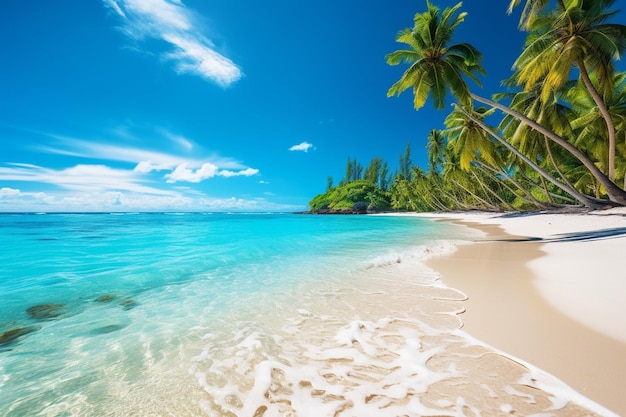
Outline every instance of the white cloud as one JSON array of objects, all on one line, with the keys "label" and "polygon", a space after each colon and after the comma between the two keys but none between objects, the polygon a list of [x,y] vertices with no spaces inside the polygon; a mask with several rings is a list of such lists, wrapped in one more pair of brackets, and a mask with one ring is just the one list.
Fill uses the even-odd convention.
[{"label": "white cloud", "polygon": [[163,165],[155,164],[151,161],[140,161],[132,171],[144,174],[145,174],[149,173],[153,171],[160,171],[170,169],[170,165]]},{"label": "white cloud", "polygon": [[178,145],[187,151],[188,151],[192,150],[194,146],[192,141],[184,137],[184,136],[171,133],[165,130],[163,130],[163,134],[168,138],[174,143]]},{"label": "white cloud", "polygon": [[5,187],[1,188],[0,189],[0,198],[5,197],[13,197],[18,195],[22,192],[18,189],[16,189]]},{"label": "white cloud", "polygon": [[215,165],[207,162],[197,169],[190,168],[185,162],[176,167],[174,171],[165,175],[168,183],[173,183],[181,181],[196,183],[206,179],[215,177],[216,176],[228,177],[243,176],[252,176],[259,173],[259,169],[249,168],[237,171],[225,170],[221,170]]},{"label": "white cloud", "polygon": [[305,141],[297,145],[295,145],[289,148],[290,151],[301,151],[308,152],[309,149],[313,148],[313,144],[312,144]]},{"label": "white cloud", "polygon": [[146,37],[164,40],[174,49],[163,55],[165,59],[173,60],[177,71],[191,73],[213,81],[222,86],[227,86],[241,78],[242,74],[238,66],[229,59],[216,51],[214,44],[202,34],[202,28],[195,23],[199,19],[195,17],[194,13],[183,5],[182,1],[176,0],[103,0],[105,5],[113,9],[124,22],[123,30],[129,36],[140,41]]},{"label": "white cloud", "polygon": [[[45,134],[59,141],[58,146],[43,146],[38,149],[50,153],[92,159],[131,163],[135,165],[131,173],[138,174],[148,174],[155,171],[171,171],[164,176],[168,183],[183,181],[196,183],[215,176],[229,177],[240,176],[252,176],[258,174],[259,170],[245,166],[233,158],[215,156],[204,159],[196,159],[143,149],[101,143],[52,134]],[[164,136],[186,148],[193,147],[193,143],[188,139],[182,136],[163,131]]]},{"label": "white cloud", "polygon": [[215,198],[203,194],[192,196],[177,193],[169,195],[156,195],[125,191],[89,192],[69,191],[48,193],[40,192],[22,192],[18,195],[0,199],[0,212],[101,212],[105,211],[118,212],[149,211],[259,211],[294,211],[303,210],[304,207],[274,203],[263,198],[251,199],[246,199],[234,197],[228,198]]},{"label": "white cloud", "polygon": [[174,183],[178,181],[183,181],[195,183],[199,182],[205,179],[212,178],[217,174],[218,168],[216,165],[209,163],[205,163],[199,168],[195,170],[189,168],[187,163],[184,163],[177,166],[175,170],[169,174],[164,175],[168,183]]},{"label": "white cloud", "polygon": [[133,171],[112,168],[102,165],[89,165],[81,164],[63,169],[51,169],[29,164],[12,164],[8,167],[0,167],[0,180],[11,181],[19,181],[52,184],[65,189],[78,191],[93,192],[113,190],[121,191],[128,191],[159,195],[169,195],[173,192],[142,185],[140,180]]},{"label": "white cloud", "polygon": [[250,168],[249,168],[242,170],[238,171],[222,170],[218,172],[218,175],[225,177],[244,176],[253,176],[259,173],[259,169]]},{"label": "white cloud", "polygon": [[163,39],[175,46],[175,51],[163,55],[167,59],[173,59],[176,63],[176,70],[180,73],[190,73],[211,79],[219,84],[223,86],[228,86],[241,78],[241,72],[231,60],[216,52],[212,49],[212,45],[200,41],[192,35],[186,34],[182,35],[178,34],[164,34]]},{"label": "white cloud", "polygon": [[[204,163],[209,162],[223,169],[242,169],[247,168],[236,160],[232,158],[216,156],[211,156],[208,161],[204,159],[195,159],[187,157],[148,150],[123,146],[106,144],[93,141],[79,139],[53,134],[44,134],[59,141],[59,146],[43,146],[38,149],[50,153],[93,159],[126,162],[137,164],[135,168],[136,172],[147,173],[153,171],[172,170],[185,162],[191,167],[199,167]],[[187,141],[193,146],[190,140],[183,137],[166,132],[166,136],[172,140]]]}]

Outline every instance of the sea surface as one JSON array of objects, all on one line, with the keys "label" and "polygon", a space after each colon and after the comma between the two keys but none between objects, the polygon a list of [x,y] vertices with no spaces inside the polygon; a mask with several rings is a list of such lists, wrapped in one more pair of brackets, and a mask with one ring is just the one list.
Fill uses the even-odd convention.
[{"label": "sea surface", "polygon": [[488,348],[461,331],[464,294],[444,286],[436,274],[420,263],[429,256],[454,252],[455,246],[480,238],[480,233],[466,227],[414,217],[394,216],[325,216],[261,213],[101,213],[97,214],[0,214],[0,416],[395,416],[444,415],[448,416],[509,415],[531,404],[537,415],[569,415],[585,403],[566,387],[540,371]]}]

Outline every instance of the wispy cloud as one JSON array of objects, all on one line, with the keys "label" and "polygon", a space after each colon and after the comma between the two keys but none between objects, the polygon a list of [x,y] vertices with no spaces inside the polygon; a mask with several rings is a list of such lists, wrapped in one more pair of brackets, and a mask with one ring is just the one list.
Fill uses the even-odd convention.
[{"label": "wispy cloud", "polygon": [[[0,165],[0,211],[77,211],[162,210],[167,209],[194,210],[258,210],[279,210],[280,206],[267,201],[239,199],[222,199],[209,197],[196,184],[215,177],[253,176],[259,174],[259,170],[245,165],[235,159],[221,156],[201,156],[202,150],[193,140],[164,131],[158,133],[172,141],[175,154],[141,147],[143,136],[128,135],[123,137],[124,141],[132,141],[135,147],[124,144],[107,143],[42,132],[36,132],[50,139],[48,144],[29,149],[53,155],[64,155],[72,158],[49,158],[56,166],[16,162]],[[65,160],[71,163],[62,165]],[[17,187],[20,182],[25,185]],[[154,139],[150,134],[150,142]]]},{"label": "wispy cloud", "polygon": [[228,86],[241,78],[242,74],[240,69],[233,61],[216,51],[215,45],[203,35],[203,28],[197,24],[199,20],[193,11],[189,9],[179,0],[103,0],[104,4],[112,9],[123,21],[122,30],[130,37],[139,41],[148,38],[159,39],[166,42],[171,46],[171,50],[163,55],[165,59],[173,61],[177,72],[194,74],[223,86]]},{"label": "wispy cloud", "polygon": [[187,151],[191,151],[194,147],[194,143],[189,139],[181,135],[175,134],[165,130],[162,130],[163,135],[167,137],[171,141],[182,148]]},{"label": "wispy cloud", "polygon": [[[48,153],[100,160],[123,162],[135,164],[133,172],[140,174],[148,174],[152,172],[173,171],[164,176],[168,183],[181,181],[198,182],[216,176],[230,177],[235,176],[249,176],[256,175],[260,170],[245,166],[233,158],[215,156],[202,159],[171,154],[144,149],[102,143],[53,134],[45,134],[59,141],[54,145],[40,146],[40,150]],[[178,143],[185,148],[193,147],[192,141],[182,136],[167,132],[166,136],[173,141]]]},{"label": "wispy cloud", "polygon": [[103,165],[91,165],[81,164],[62,169],[52,169],[30,164],[10,164],[5,167],[0,167],[0,180],[52,184],[65,189],[77,191],[86,191],[95,192],[100,191],[119,190],[158,195],[166,195],[173,193],[169,191],[147,186],[142,184],[142,180],[131,171],[111,168]]},{"label": "wispy cloud", "polygon": [[308,152],[308,150],[314,148],[313,144],[304,141],[299,144],[293,146],[288,149],[291,151],[299,151]]}]

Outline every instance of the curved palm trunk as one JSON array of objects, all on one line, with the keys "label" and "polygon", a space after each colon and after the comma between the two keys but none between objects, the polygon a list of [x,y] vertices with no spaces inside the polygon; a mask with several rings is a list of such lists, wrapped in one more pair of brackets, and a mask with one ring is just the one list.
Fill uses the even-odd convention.
[{"label": "curved palm trunk", "polygon": [[604,208],[607,205],[590,197],[584,195],[572,188],[561,183],[514,147],[505,140],[495,133],[481,121],[470,114],[466,110],[461,107],[458,108],[469,118],[476,123],[490,135],[517,156],[556,186],[576,198],[580,202],[587,207],[594,209]]},{"label": "curved palm trunk", "polygon": [[550,204],[551,202],[552,205],[553,201],[548,189],[547,184],[544,177],[541,177],[542,186],[549,202]]},{"label": "curved palm trunk", "polygon": [[495,173],[503,176],[517,187],[529,200],[525,200],[532,203],[539,208],[547,208],[547,206],[541,202],[536,199],[529,190],[524,187],[516,180],[511,176],[503,169],[499,167],[497,169],[481,161],[475,161],[483,168]]},{"label": "curved palm trunk", "polygon": [[[454,195],[445,190],[445,189],[440,182],[440,180],[434,179],[430,179],[431,183],[429,184],[433,187],[437,189],[438,193],[445,197],[452,202],[456,206],[460,207],[464,206]],[[439,211],[450,211],[450,207],[447,205],[437,197],[437,193],[432,192],[432,188],[426,193],[439,207]]]},{"label": "curved palm trunk", "polygon": [[[502,197],[494,190],[490,187],[485,184],[476,173],[472,171],[473,176],[479,184],[482,189],[486,194],[490,194],[496,198],[501,206],[506,208],[510,210],[514,210],[514,208]],[[500,190],[502,189],[498,187]]]},{"label": "curved palm trunk", "polygon": [[[611,201],[620,205],[626,205],[626,191],[619,187],[597,168],[593,161],[577,148],[564,139],[548,129],[520,113],[493,101],[476,95],[472,93],[471,97],[475,100],[498,109],[516,118],[560,145],[574,155],[604,187]],[[562,184],[556,180],[555,184],[579,200],[579,201],[584,202],[577,196],[570,191],[576,192],[579,196],[583,196],[576,191],[562,188]],[[510,147],[509,143],[504,141],[505,146]],[[535,169],[540,168],[533,163]],[[553,182],[553,180],[546,177],[549,181]],[[549,174],[542,170],[547,175],[552,178]],[[529,160],[524,155],[525,161]],[[517,149],[513,148],[518,153]],[[585,199],[589,200],[586,196]]]},{"label": "curved palm trunk", "polygon": [[607,127],[609,147],[608,158],[608,177],[611,181],[615,182],[615,165],[616,143],[616,134],[614,124],[611,116],[606,105],[590,79],[583,61],[581,59],[577,64],[579,68],[581,77],[584,84],[598,108]]},{"label": "curved palm trunk", "polygon": [[[429,193],[429,198],[432,200],[427,203],[431,206],[431,207],[443,212],[448,211],[450,211],[450,208],[445,205],[433,192]],[[442,194],[448,198],[450,198],[446,193],[442,191]],[[456,204],[454,200],[452,201]],[[436,187],[440,188],[439,186]]]},{"label": "curved palm trunk", "polygon": [[[504,181],[498,178],[498,179],[503,187],[505,188],[512,194],[519,198],[523,201],[529,204],[532,204],[539,208],[544,208],[539,205],[536,201],[531,201],[531,200],[517,194],[516,190]],[[498,171],[493,168],[489,167],[489,168],[493,174],[497,174],[493,177],[497,178]],[[479,165],[477,166],[483,170],[483,171],[488,170],[484,167],[486,166]]]},{"label": "curved palm trunk", "polygon": [[552,165],[555,170],[558,174],[559,176],[562,180],[564,182],[571,187],[574,188],[574,186],[567,178],[558,166],[554,157],[553,153],[551,149],[550,143],[548,138],[544,136],[545,144],[548,156],[549,156]]},{"label": "curved palm trunk", "polygon": [[[492,203],[487,201],[474,193],[458,181],[453,179],[452,178],[451,182],[464,191],[480,203],[494,211],[499,211],[499,207],[496,206]],[[479,208],[481,207],[477,207],[475,208]]]}]

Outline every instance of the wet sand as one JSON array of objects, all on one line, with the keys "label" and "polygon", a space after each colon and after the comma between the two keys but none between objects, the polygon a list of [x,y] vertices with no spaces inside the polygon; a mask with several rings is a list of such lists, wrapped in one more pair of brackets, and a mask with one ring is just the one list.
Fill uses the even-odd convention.
[{"label": "wet sand", "polygon": [[[496,348],[539,367],[557,377],[588,398],[621,415],[626,415],[626,401],[623,394],[626,383],[626,344],[580,323],[559,311],[540,294],[536,285],[537,273],[528,266],[531,261],[545,259],[546,255],[545,243],[518,240],[496,225],[486,223],[463,222],[488,234],[484,241],[469,245],[461,245],[453,255],[429,259],[426,264],[441,273],[443,284],[462,291],[467,295],[466,312],[461,315],[464,325],[463,329],[473,336]],[[601,249],[593,242],[576,242],[569,245],[583,244],[590,263],[594,258],[594,250]],[[621,273],[614,266],[605,265],[597,273]],[[567,286],[560,291],[568,291]]]}]

